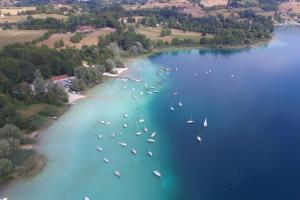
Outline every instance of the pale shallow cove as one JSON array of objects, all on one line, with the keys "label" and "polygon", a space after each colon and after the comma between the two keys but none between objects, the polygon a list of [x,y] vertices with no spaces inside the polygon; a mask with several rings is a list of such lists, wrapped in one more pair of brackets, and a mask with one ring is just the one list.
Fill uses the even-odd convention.
[{"label": "pale shallow cove", "polygon": [[[140,91],[145,90],[143,82],[138,83],[130,81],[125,82],[115,79],[109,80],[89,91],[86,95],[94,97],[80,100],[73,106],[51,126],[41,133],[39,149],[47,158],[48,162],[46,168],[37,176],[29,180],[23,180],[8,186],[2,194],[10,199],[21,199],[25,200],[40,199],[48,200],[57,199],[83,199],[86,195],[92,199],[112,200],[117,199],[163,199],[170,198],[175,195],[176,181],[168,159],[168,141],[164,138],[164,134],[150,120],[148,103],[158,94],[140,95]],[[129,75],[135,78],[142,77],[149,86],[154,86],[156,90],[163,90],[165,86],[161,84],[163,77],[157,76],[158,65],[149,68],[139,66],[150,66],[150,63],[142,59],[134,63]],[[146,142],[152,131],[156,131],[155,143],[151,144]],[[153,175],[153,170],[160,170],[163,177],[159,178]],[[101,120],[110,121],[111,125],[107,126],[96,123]],[[144,127],[148,127],[148,132],[138,136],[134,133],[142,131]],[[113,175],[114,170],[118,170],[122,173],[120,179]],[[119,141],[128,143],[128,147],[124,147],[118,144]],[[142,117],[146,121],[137,125],[136,121]],[[134,148],[138,151],[135,156],[129,151]],[[98,146],[103,148],[103,153],[96,150]],[[153,156],[149,157],[146,152],[153,151]],[[103,159],[108,158],[110,163],[106,164]],[[112,133],[116,135],[113,139],[109,137]],[[128,113],[128,118],[123,117],[124,113]],[[99,134],[103,135],[102,139],[97,138]],[[123,128],[124,122],[129,127]],[[122,89],[125,84],[128,89]],[[133,100],[136,95],[137,99]]]}]

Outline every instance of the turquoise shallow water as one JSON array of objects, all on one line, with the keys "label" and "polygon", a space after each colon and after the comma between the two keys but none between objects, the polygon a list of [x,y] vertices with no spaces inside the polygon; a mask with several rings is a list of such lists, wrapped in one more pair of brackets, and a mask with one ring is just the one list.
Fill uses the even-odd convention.
[{"label": "turquoise shallow water", "polygon": [[[88,92],[89,99],[81,100],[44,132],[41,137],[40,149],[48,159],[48,165],[41,174],[31,179],[18,182],[7,187],[2,194],[13,200],[46,199],[81,199],[85,196],[99,200],[170,200],[254,200],[300,200],[300,161],[299,157],[300,147],[300,89],[300,56],[300,29],[295,27],[276,28],[274,41],[268,45],[247,49],[229,49],[218,50],[200,49],[172,51],[157,54],[144,59],[139,59],[134,63],[129,75],[136,78],[142,77],[149,86],[154,86],[160,93],[140,95],[140,91],[145,91],[144,83],[123,82],[119,80],[110,80]],[[148,144],[146,140],[154,129],[158,133],[155,144]],[[170,73],[165,73],[161,76],[156,75],[161,65],[171,67]],[[150,133],[137,136],[133,134],[142,130],[145,125]],[[151,174],[154,169],[159,169],[163,176],[159,179]],[[110,126],[96,124],[98,120],[112,121]],[[192,116],[196,123],[188,126],[185,121]],[[120,170],[122,177],[119,179],[113,175],[113,170]],[[204,129],[202,125],[204,117],[208,117],[208,128]],[[118,141],[126,142],[130,146],[126,148],[118,145]],[[137,125],[136,121],[141,118],[145,118],[145,123]],[[130,154],[130,147],[138,150],[136,155]],[[102,161],[105,156],[110,160],[109,166]],[[104,152],[95,151],[97,146],[104,147]],[[153,157],[147,157],[147,150],[153,151]],[[179,108],[178,103],[181,96],[183,107]],[[202,143],[197,142],[197,135],[202,137]],[[109,136],[113,131],[116,135],[113,140]],[[98,139],[98,134],[103,134],[103,140]],[[123,123],[127,124],[129,128],[123,129]],[[123,116],[124,112],[128,114],[127,120]],[[175,107],[174,111],[170,111],[170,106]],[[176,90],[180,95],[172,95]],[[128,89],[122,89],[125,84]]]},{"label": "turquoise shallow water", "polygon": [[[81,199],[85,196],[95,199],[152,199],[161,199],[172,198],[176,187],[176,180],[168,159],[168,145],[163,133],[151,121],[149,115],[151,107],[147,106],[157,94],[148,94],[140,95],[140,92],[145,90],[144,83],[124,82],[120,80],[110,80],[88,92],[89,99],[81,100],[69,110],[44,132],[41,137],[40,150],[48,158],[48,164],[41,174],[29,180],[21,181],[8,187],[2,195],[6,195],[11,199],[41,199],[45,200],[62,199]],[[129,76],[138,78],[142,77],[149,86],[153,86],[157,90],[164,91],[164,76],[156,76],[159,66],[152,66],[146,60],[141,60],[134,63]],[[154,130],[156,133],[156,142],[152,144],[147,143],[146,140]],[[152,172],[157,169],[164,175],[162,179],[153,176]],[[111,121],[111,126],[102,125],[95,122],[100,120]],[[143,131],[144,126],[148,128],[148,132],[136,137],[135,132]],[[119,170],[122,174],[120,179],[114,176],[113,170]],[[119,146],[119,141],[128,143],[128,147]],[[144,117],[145,122],[137,125],[135,122]],[[137,154],[133,155],[130,151],[131,147],[137,149]],[[103,160],[104,156],[108,158],[110,162],[108,166]],[[103,147],[103,152],[96,151],[97,146]],[[147,153],[150,149],[154,155],[150,158]],[[128,119],[123,117],[124,112],[128,114]],[[116,135],[113,139],[109,137],[112,133]],[[127,124],[128,128],[123,128],[123,123]],[[103,135],[102,139],[97,138],[99,134]],[[140,68],[140,66],[151,66],[148,68]],[[123,89],[124,84],[128,89]],[[138,96],[136,101],[133,97]]]}]

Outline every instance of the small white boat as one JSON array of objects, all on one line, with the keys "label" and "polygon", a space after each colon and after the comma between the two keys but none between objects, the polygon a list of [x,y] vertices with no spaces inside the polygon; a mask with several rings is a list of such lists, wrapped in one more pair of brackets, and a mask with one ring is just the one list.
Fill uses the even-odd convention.
[{"label": "small white boat", "polygon": [[197,136],[197,139],[200,143],[201,141],[202,140],[200,136]]},{"label": "small white boat", "polygon": [[143,128],[144,132],[147,132],[149,130],[145,127]]},{"label": "small white boat", "polygon": [[147,139],[147,142],[152,143],[156,142],[155,141],[154,139]]},{"label": "small white boat", "polygon": [[146,84],[143,86],[147,88],[149,86]]},{"label": "small white boat", "polygon": [[205,127],[209,126],[208,125],[207,118],[205,118],[203,125]]},{"label": "small white boat", "polygon": [[145,92],[140,92],[140,95],[143,95],[144,93]]},{"label": "small white boat", "polygon": [[132,147],[131,151],[134,155],[135,154],[138,152],[133,148]]},{"label": "small white boat", "polygon": [[120,172],[116,170],[114,171],[114,175],[120,178],[121,176]]},{"label": "small white boat", "polygon": [[134,100],[137,100],[137,96],[134,96]]},{"label": "small white boat", "polygon": [[178,92],[173,92],[173,95],[178,95]]},{"label": "small white boat", "polygon": [[[88,197],[84,197],[84,200],[90,200],[90,198]],[[4,199],[0,199],[1,200],[6,200],[5,197]]]},{"label": "small white boat", "polygon": [[154,89],[156,87],[152,86],[151,85],[150,89]]},{"label": "small white boat", "polygon": [[189,124],[195,123],[194,122],[192,119],[192,115],[191,118],[189,120],[188,119],[186,123]]},{"label": "small white boat", "polygon": [[213,72],[212,71],[212,69],[210,67],[209,73]]},{"label": "small white boat", "polygon": [[105,121],[101,120],[102,121],[98,121],[98,123],[105,124]]},{"label": "small white boat", "polygon": [[150,151],[148,151],[147,155],[148,153],[148,156],[152,157],[153,155],[154,154]]},{"label": "small white boat", "polygon": [[126,89],[126,86],[123,86],[123,89]]},{"label": "small white boat", "polygon": [[151,134],[151,138],[154,138],[156,134],[156,132],[154,132]]},{"label": "small white boat", "polygon": [[156,90],[152,92],[156,93],[160,93],[159,92],[158,90]]},{"label": "small white boat", "polygon": [[182,105],[181,99],[180,97],[180,100],[178,104],[181,108],[183,104]]},{"label": "small white boat", "polygon": [[103,151],[103,149],[104,148],[100,147],[95,148],[99,151]]},{"label": "small white boat", "polygon": [[123,126],[125,128],[127,128],[127,124],[124,123]]},{"label": "small white boat", "polygon": [[174,111],[175,110],[174,107],[173,108],[171,105],[170,110]]},{"label": "small white boat", "polygon": [[140,123],[144,122],[144,119],[142,118],[138,120],[138,123]]},{"label": "small white boat", "polygon": [[161,175],[159,171],[158,170],[154,170],[153,173],[155,176],[160,177],[161,177]]},{"label": "small white boat", "polygon": [[111,123],[109,120],[107,123],[106,121],[106,125],[110,125]]},{"label": "small white boat", "polygon": [[137,135],[142,135],[142,132],[138,132],[134,134],[136,135],[139,136]]},{"label": "small white boat", "polygon": [[152,91],[148,91],[147,94],[152,94]]},{"label": "small white boat", "polygon": [[231,78],[234,78],[234,76],[235,75],[231,74]]},{"label": "small white boat", "polygon": [[176,66],[175,71],[178,71],[178,68]]},{"label": "small white boat", "polygon": [[103,137],[102,134],[99,134],[98,137],[100,139],[104,138]]},{"label": "small white boat", "polygon": [[127,143],[123,142],[117,142],[122,146],[128,146]]},{"label": "small white boat", "polygon": [[104,162],[108,164],[109,162],[108,158],[104,158],[104,160],[103,158]]},{"label": "small white boat", "polygon": [[197,77],[199,75],[196,73],[195,72],[194,77]]},{"label": "small white boat", "polygon": [[125,113],[123,116],[125,117],[123,118],[127,118],[128,116],[129,115]]},{"label": "small white boat", "polygon": [[115,136],[115,134],[113,133],[109,136],[112,138],[116,137]]}]

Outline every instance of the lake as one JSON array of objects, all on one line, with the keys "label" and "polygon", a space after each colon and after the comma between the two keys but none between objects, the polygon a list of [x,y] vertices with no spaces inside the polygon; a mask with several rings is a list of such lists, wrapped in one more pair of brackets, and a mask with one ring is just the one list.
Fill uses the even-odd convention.
[{"label": "lake", "polygon": [[[248,49],[229,49],[217,50],[205,49],[175,50],[156,54],[147,58],[139,58],[133,64],[127,75],[134,78],[142,78],[145,82],[137,82],[117,80],[110,80],[88,91],[89,98],[79,101],[54,123],[41,134],[39,150],[47,157],[48,163],[45,169],[35,177],[9,185],[2,194],[13,200],[41,199],[45,200],[62,199],[82,199],[87,195],[90,199],[113,200],[121,199],[126,200],[190,199],[195,200],[263,200],[267,199],[278,200],[286,199],[295,200],[300,198],[300,88],[300,27],[281,27],[276,29],[274,39],[270,44]],[[146,142],[155,131],[154,143]],[[153,175],[154,169],[162,173],[160,178]],[[114,176],[115,169],[121,172],[121,178]],[[203,121],[207,117],[208,127],[203,127]],[[110,126],[96,121],[112,122]],[[191,124],[185,123],[191,119],[196,122]],[[102,152],[96,150],[97,146],[103,148]],[[109,164],[103,162],[104,157],[109,160]],[[154,154],[151,158],[148,154],[149,150]],[[136,155],[131,152],[132,148],[136,149]],[[123,147],[120,142],[129,145]],[[199,135],[201,142],[196,139]]]}]

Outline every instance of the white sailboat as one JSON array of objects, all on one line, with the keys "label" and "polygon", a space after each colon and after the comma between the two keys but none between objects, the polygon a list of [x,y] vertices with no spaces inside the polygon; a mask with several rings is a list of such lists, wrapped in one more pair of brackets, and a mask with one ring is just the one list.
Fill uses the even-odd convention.
[{"label": "white sailboat", "polygon": [[103,151],[103,149],[104,148],[100,147],[95,148],[99,151]]},{"label": "white sailboat", "polygon": [[131,151],[134,155],[135,154],[137,153],[136,149],[132,148]]},{"label": "white sailboat", "polygon": [[192,119],[192,115],[191,118],[189,120],[188,119],[186,123],[189,124],[195,123],[194,122]]},{"label": "white sailboat", "polygon": [[197,139],[200,143],[201,141],[202,140],[200,136],[197,136]]},{"label": "white sailboat", "polygon": [[122,146],[127,146],[127,143],[123,142],[117,142]]},{"label": "white sailboat", "polygon": [[160,177],[161,177],[161,173],[157,170],[154,170],[153,173],[155,176]]},{"label": "white sailboat", "polygon": [[137,135],[142,135],[142,132],[138,132],[134,134],[136,135],[139,136]]},{"label": "white sailboat", "polygon": [[114,173],[114,175],[120,178],[121,177],[121,173],[117,170],[115,170]]},{"label": "white sailboat", "polygon": [[205,118],[203,125],[205,127],[209,126],[208,125],[207,118]]},{"label": "white sailboat", "polygon": [[123,126],[125,128],[127,128],[127,124],[124,123]]},{"label": "white sailboat", "polygon": [[[84,197],[84,200],[90,200],[90,198],[88,197]],[[3,198],[3,200],[4,200],[4,199]]]},{"label": "white sailboat", "polygon": [[128,116],[128,114],[126,112],[123,116],[125,117],[123,118],[127,118]]},{"label": "white sailboat", "polygon": [[144,122],[144,119],[142,118],[138,120],[138,123],[140,123]]},{"label": "white sailboat", "polygon": [[104,158],[104,160],[103,158],[104,162],[108,164],[109,162],[108,158]]},{"label": "white sailboat", "polygon": [[156,134],[156,132],[154,132],[151,134],[151,138],[154,138]]},{"label": "white sailboat", "polygon": [[103,137],[102,134],[99,134],[98,137],[100,139],[104,138]]},{"label": "white sailboat", "polygon": [[155,142],[155,140],[150,138],[146,140],[148,141],[146,142],[153,143]]},{"label": "white sailboat", "polygon": [[143,132],[145,132],[149,131],[148,130],[145,126],[143,130],[145,131]]},{"label": "white sailboat", "polygon": [[153,153],[150,151],[148,151],[147,155],[148,153],[148,156],[152,157]]},{"label": "white sailboat", "polygon": [[180,100],[178,104],[181,108],[183,104],[182,105],[181,99],[180,97]]},{"label": "white sailboat", "polygon": [[173,112],[175,110],[174,107],[171,106],[170,108]]}]

